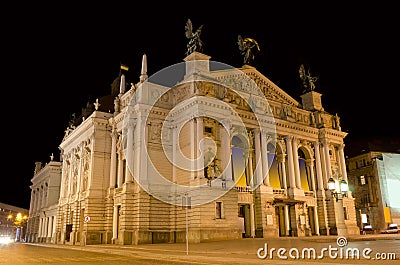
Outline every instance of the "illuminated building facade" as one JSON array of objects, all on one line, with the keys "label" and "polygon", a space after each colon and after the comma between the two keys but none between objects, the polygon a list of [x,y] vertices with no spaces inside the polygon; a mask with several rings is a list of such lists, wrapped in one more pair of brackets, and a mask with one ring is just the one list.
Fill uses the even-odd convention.
[{"label": "illuminated building facade", "polygon": [[3,203],[0,203],[0,237],[8,237],[14,241],[23,241],[25,237],[26,231],[26,222],[28,218],[28,210],[26,209],[7,204]]},{"label": "illuminated building facade", "polygon": [[[347,134],[341,130],[338,116],[326,112],[322,106],[321,94],[312,90],[303,94],[299,103],[255,68],[246,64],[241,68],[216,67],[208,55],[195,51],[187,56],[182,63],[162,73],[173,81],[163,82],[157,79],[162,75],[149,78],[147,74],[147,60],[144,54],[139,82],[127,84],[124,73],[112,85],[111,94],[96,101],[93,111],[81,116],[70,125],[60,145],[62,160],[62,175],[57,217],[56,242],[60,244],[133,244],[167,242],[185,242],[186,234],[190,242],[235,239],[243,237],[262,237],[335,235],[340,217],[337,213],[337,202],[326,188],[328,179],[336,175],[347,181],[343,139]],[[343,200],[344,221],[348,235],[359,234],[353,197],[350,191]]]},{"label": "illuminated building facade", "polygon": [[358,226],[363,229],[365,225],[371,225],[375,233],[387,228],[389,224],[395,223],[400,225],[400,199],[398,195],[400,187],[400,149],[395,150],[394,146],[400,146],[398,143],[390,146],[387,142],[383,145],[372,141],[365,150],[365,151],[350,157],[346,161],[348,171],[349,185],[354,195]]},{"label": "illuminated building facade", "polygon": [[54,161],[52,155],[51,160],[43,166],[41,162],[35,162],[34,177],[31,179],[32,185],[30,186],[31,190],[31,196],[28,222],[27,227],[26,240],[29,242],[36,242],[55,243],[56,221],[57,216],[58,204],[60,193],[61,169],[62,162]]}]

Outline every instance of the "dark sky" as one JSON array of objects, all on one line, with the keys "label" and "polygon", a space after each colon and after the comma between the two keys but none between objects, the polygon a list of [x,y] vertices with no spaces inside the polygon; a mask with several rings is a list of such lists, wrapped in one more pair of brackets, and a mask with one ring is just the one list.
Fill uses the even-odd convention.
[{"label": "dark sky", "polygon": [[243,60],[237,45],[237,36],[250,37],[258,41],[261,51],[256,54],[254,66],[273,82],[300,102],[302,89],[298,73],[299,66],[303,64],[310,69],[312,74],[319,77],[316,91],[322,93],[322,102],[326,111],[340,115],[342,130],[349,132],[345,145],[351,147],[351,142],[368,137],[384,138],[397,135],[399,109],[398,84],[399,62],[398,17],[395,7],[378,3],[368,6],[365,2],[361,5],[335,1],[311,5],[304,1],[298,1],[294,4],[288,1],[263,1],[261,5],[251,2],[228,2],[225,7],[216,7],[215,3],[197,2],[173,5],[165,1],[162,7],[157,3],[125,6],[114,1],[102,6],[98,4],[89,6],[60,4],[56,6],[22,5],[3,10],[6,20],[2,24],[2,38],[1,74],[3,98],[3,171],[0,189],[0,202],[29,209],[30,187],[35,161],[48,162],[52,153],[59,159],[59,146],[72,113],[79,113],[87,101],[111,93],[110,85],[119,72],[120,62],[130,66],[129,74],[133,83],[138,81],[143,52],[147,54],[149,76],[166,67],[183,61],[186,49],[185,25],[188,18],[192,20],[195,29],[203,25],[201,38],[204,43],[204,53],[211,56],[211,60],[241,68]]}]

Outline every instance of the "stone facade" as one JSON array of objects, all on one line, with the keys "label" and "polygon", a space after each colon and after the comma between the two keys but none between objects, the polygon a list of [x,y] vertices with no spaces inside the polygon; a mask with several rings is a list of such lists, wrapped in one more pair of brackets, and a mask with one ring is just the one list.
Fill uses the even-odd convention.
[{"label": "stone facade", "polygon": [[[302,103],[295,100],[252,66],[212,70],[213,63],[208,55],[194,52],[185,58],[181,68],[168,72],[171,82],[156,82],[157,77],[148,79],[146,55],[143,57],[141,74],[137,83],[132,83],[127,92],[124,74],[120,76],[120,91],[115,97],[112,111],[103,111],[97,101],[96,109],[78,125],[69,128],[60,146],[62,153],[62,176],[60,198],[58,204],[56,240],[58,244],[134,244],[168,242],[198,242],[233,239],[244,237],[312,236],[337,234],[339,218],[337,209],[340,207],[326,188],[328,178],[339,175],[347,181],[343,139],[347,134],[341,131],[338,116],[329,114],[322,107],[321,94],[311,90],[302,96]],[[346,210],[345,222],[347,234],[358,234],[353,197],[349,194],[342,202]],[[177,72],[185,68],[183,77]]]},{"label": "stone facade", "polygon": [[[377,233],[381,230],[386,229],[390,223],[400,223],[400,208],[396,199],[398,190],[396,190],[400,181],[398,177],[398,162],[400,159],[400,154],[391,152],[379,151],[371,150],[348,158],[346,162],[348,169],[349,183],[355,198],[355,205],[357,216],[357,223],[361,231],[365,225],[371,225],[373,230]],[[397,164],[396,168],[390,167],[393,163]],[[392,175],[386,173],[391,171]],[[397,171],[397,180],[395,178]],[[362,221],[362,214],[364,217]],[[393,187],[387,187],[391,185]]]},{"label": "stone facade", "polygon": [[15,241],[16,242],[20,242],[24,240],[26,235],[27,226],[27,222],[29,210],[0,202],[0,236],[6,236]]},{"label": "stone facade", "polygon": [[29,214],[26,237],[27,242],[40,242],[55,243],[55,239],[56,225],[58,205],[60,194],[61,170],[62,162],[54,161],[52,157],[50,162],[48,162],[43,168],[41,162],[36,162],[33,179],[31,179],[32,185],[30,186],[31,190],[31,196]]}]

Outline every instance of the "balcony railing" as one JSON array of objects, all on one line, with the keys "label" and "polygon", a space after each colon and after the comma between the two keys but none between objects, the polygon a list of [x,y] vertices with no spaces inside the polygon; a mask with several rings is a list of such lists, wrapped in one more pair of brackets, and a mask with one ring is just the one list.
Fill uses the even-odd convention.
[{"label": "balcony railing", "polygon": [[236,186],[234,187],[237,192],[250,193],[251,191],[251,190],[250,186]]},{"label": "balcony railing", "polygon": [[314,197],[314,191],[304,191],[304,194],[305,196]]},{"label": "balcony railing", "polygon": [[285,190],[283,189],[273,189],[273,194],[281,195],[285,195]]}]

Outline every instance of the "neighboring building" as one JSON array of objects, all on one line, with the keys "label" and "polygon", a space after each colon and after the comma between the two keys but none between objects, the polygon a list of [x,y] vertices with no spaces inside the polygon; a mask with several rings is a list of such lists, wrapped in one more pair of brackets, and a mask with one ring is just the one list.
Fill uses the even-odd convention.
[{"label": "neighboring building", "polygon": [[357,215],[357,221],[358,225],[362,230],[365,225],[371,225],[374,230],[378,232],[387,228],[389,224],[394,223],[400,224],[400,198],[399,194],[400,184],[400,141],[394,141],[387,138],[384,141],[372,140],[367,141],[365,148],[357,154],[353,155],[346,160],[348,171],[349,184],[355,198],[355,204]]},{"label": "neighboring building", "polygon": [[31,196],[26,239],[29,242],[44,242],[55,243],[56,221],[57,216],[58,204],[60,193],[61,169],[62,163],[57,161],[53,161],[53,154],[50,161],[43,166],[41,162],[36,162],[35,165],[34,175],[31,180],[32,184],[30,187],[31,189]]},{"label": "neighboring building", "polygon": [[23,241],[25,237],[26,229],[26,222],[28,218],[28,210],[26,209],[14,206],[8,204],[0,203],[0,236],[6,236],[10,237],[13,241]]},{"label": "neighboring building", "polygon": [[[96,100],[93,111],[86,111],[71,123],[60,145],[62,160],[62,176],[56,230],[58,244],[133,244],[167,242],[184,242],[188,230],[189,242],[235,239],[246,237],[312,236],[337,234],[340,220],[344,219],[347,235],[359,234],[353,197],[350,193],[339,204],[326,189],[328,178],[339,175],[347,181],[343,139],[348,133],[341,131],[338,117],[325,111],[321,102],[321,94],[312,89],[301,96],[301,103],[293,98],[253,67],[248,65],[238,68],[211,70],[210,56],[195,51],[185,58],[182,67],[185,73],[169,71],[170,84],[158,84],[156,78],[147,78],[147,58],[144,54],[139,81],[128,87],[123,73],[112,83],[111,94]],[[338,208],[343,201],[345,216],[338,216]],[[185,161],[185,157],[195,160],[182,165],[170,164]],[[164,179],[156,179],[160,173]],[[167,119],[169,124],[162,126]]]}]

